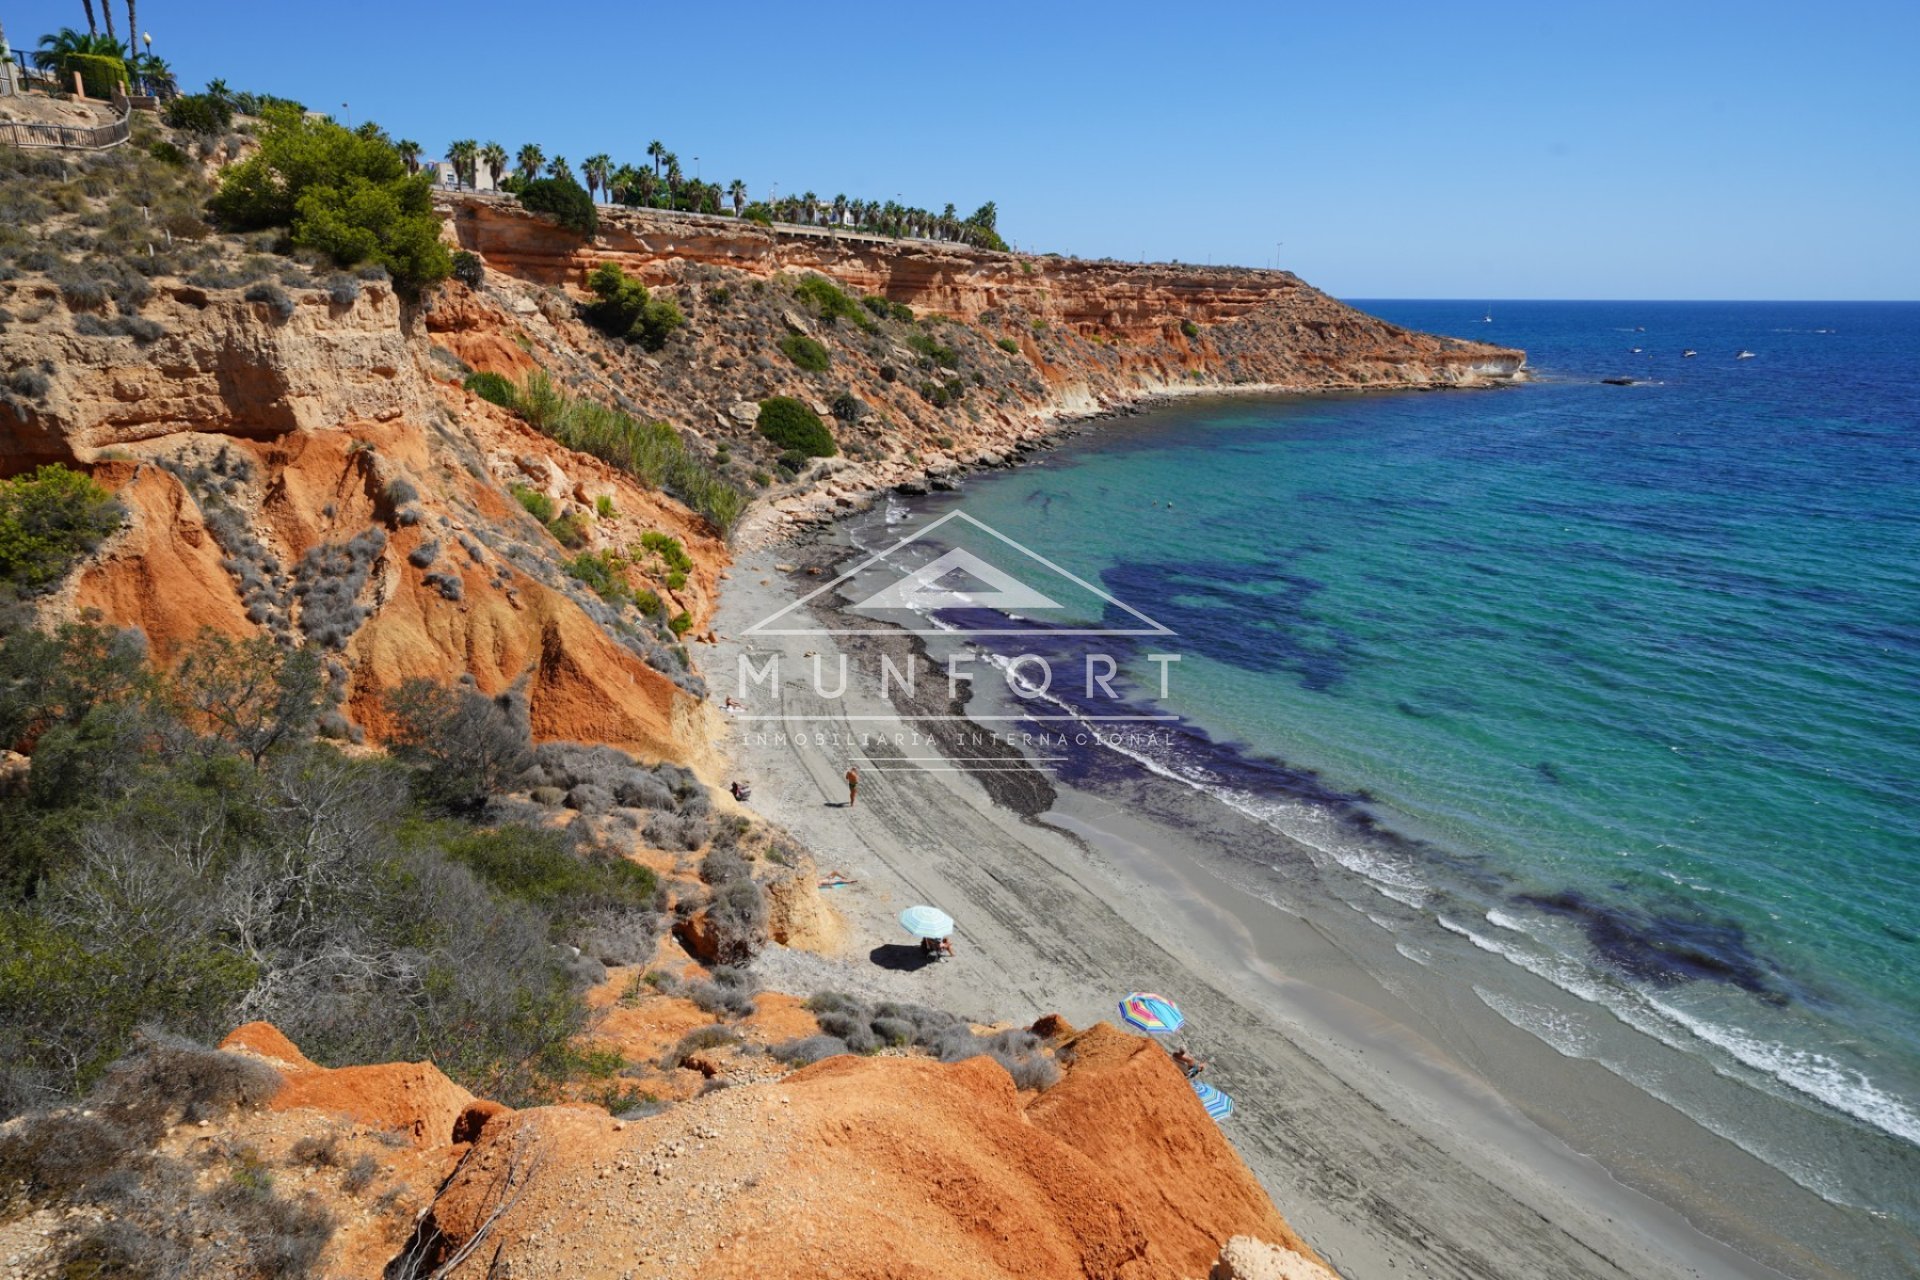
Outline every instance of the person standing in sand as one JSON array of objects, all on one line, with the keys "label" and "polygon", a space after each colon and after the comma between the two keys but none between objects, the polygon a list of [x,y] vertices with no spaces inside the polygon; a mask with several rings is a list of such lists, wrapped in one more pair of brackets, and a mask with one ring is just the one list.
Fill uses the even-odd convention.
[{"label": "person standing in sand", "polygon": [[859,778],[857,768],[851,766],[844,775],[849,791],[848,807],[853,807],[857,800],[857,793]]}]

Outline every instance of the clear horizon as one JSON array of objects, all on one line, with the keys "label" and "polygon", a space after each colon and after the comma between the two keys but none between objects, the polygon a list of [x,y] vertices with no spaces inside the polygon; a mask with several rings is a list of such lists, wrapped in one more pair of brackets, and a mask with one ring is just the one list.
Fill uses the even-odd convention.
[{"label": "clear horizon", "polygon": [[[1181,22],[1145,5],[1108,6],[1097,21],[1036,9],[1005,20],[924,11],[855,26],[749,3],[719,26],[693,10],[649,16],[618,10],[531,30],[524,9],[497,1],[399,6],[340,0],[322,16],[230,1],[142,0],[141,23],[188,90],[219,76],[237,89],[283,94],[356,123],[371,119],[438,156],[454,138],[536,143],[577,163],[597,151],[637,164],[656,137],[705,180],[745,179],[755,197],[808,190],[963,211],[995,200],[1004,236],[1023,251],[1287,269],[1337,297],[1524,300],[1909,301],[1920,299],[1920,163],[1911,128],[1920,117],[1920,84],[1904,63],[1920,37],[1920,10],[1885,3],[1697,5],[1680,12],[1642,3],[1573,14],[1494,4],[1463,12],[1393,2],[1365,17],[1232,4]],[[79,0],[14,0],[0,7],[9,41],[26,53],[46,31],[86,25]]]}]

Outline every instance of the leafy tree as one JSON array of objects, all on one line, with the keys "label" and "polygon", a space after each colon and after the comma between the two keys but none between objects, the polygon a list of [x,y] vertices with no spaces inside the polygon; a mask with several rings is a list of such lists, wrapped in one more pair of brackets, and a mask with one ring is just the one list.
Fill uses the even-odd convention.
[{"label": "leafy tree", "polygon": [[577,183],[570,179],[548,178],[527,181],[517,194],[522,206],[532,211],[549,214],[557,223],[590,240],[597,233],[598,214],[591,196]]},{"label": "leafy tree", "polygon": [[401,758],[420,766],[424,794],[451,809],[469,809],[520,784],[534,764],[525,692],[515,688],[490,698],[470,688],[441,685],[421,677],[404,682],[388,697],[388,708],[396,725],[391,744]]},{"label": "leafy tree", "polygon": [[98,706],[142,700],[152,692],[145,637],[137,631],[116,630],[89,620],[64,624],[51,633],[25,627],[0,642],[0,746],[29,745],[54,727],[81,723]]},{"label": "leafy tree", "polygon": [[800,369],[813,373],[826,373],[830,365],[830,356],[826,347],[816,339],[795,333],[789,333],[779,341],[779,349]]},{"label": "leafy tree", "polygon": [[27,590],[42,588],[62,578],[80,556],[94,548],[125,521],[126,511],[108,492],[89,477],[58,464],[46,464],[32,473],[0,482],[0,584]]},{"label": "leafy tree", "polygon": [[802,401],[789,397],[776,396],[762,401],[756,424],[761,434],[783,450],[797,451],[807,457],[829,457],[838,452],[831,433],[816,413]]},{"label": "leafy tree", "polygon": [[279,226],[290,227],[294,243],[326,252],[343,266],[371,260],[384,266],[402,291],[412,296],[450,273],[451,256],[439,239],[440,223],[431,206],[431,182],[426,174],[410,174],[400,149],[383,137],[354,133],[329,120],[308,118],[296,106],[276,103],[266,107],[258,152],[228,170],[210,206],[223,224],[241,230]]},{"label": "leafy tree", "polygon": [[271,752],[310,738],[320,711],[324,681],[317,649],[307,648],[286,649],[266,635],[237,641],[205,628],[176,669],[171,685],[184,711],[210,729],[214,740],[240,751],[257,769]]},{"label": "leafy tree", "polygon": [[604,333],[638,343],[650,351],[662,349],[672,332],[684,324],[684,316],[672,298],[654,298],[641,282],[625,275],[615,264],[603,263],[588,278],[596,300],[583,309],[584,318]]},{"label": "leafy tree", "polygon": [[220,134],[232,125],[233,109],[230,101],[207,94],[179,96],[168,103],[162,117],[170,127],[184,131],[209,136]]}]

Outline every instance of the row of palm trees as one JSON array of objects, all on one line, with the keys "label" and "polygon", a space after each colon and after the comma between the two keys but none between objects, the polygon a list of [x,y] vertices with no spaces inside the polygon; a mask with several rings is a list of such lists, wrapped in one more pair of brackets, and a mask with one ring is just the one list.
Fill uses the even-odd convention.
[{"label": "row of palm trees", "polygon": [[[657,139],[646,147],[647,165],[617,164],[604,152],[581,161],[578,179],[565,156],[548,156],[537,143],[520,146],[510,172],[508,152],[498,143],[463,139],[450,144],[445,155],[462,185],[477,186],[477,166],[484,163],[496,183],[506,188],[544,176],[580,182],[594,199],[625,206],[720,214],[729,208],[735,217],[749,216],[749,209],[763,210],[768,219],[804,225],[843,227],[882,235],[998,245],[996,205],[989,201],[970,217],[962,219],[951,202],[938,214],[898,203],[850,199],[844,193],[824,202],[812,191],[751,206],[746,182],[736,178],[724,187],[685,176],[678,156]],[[422,150],[416,142],[397,143],[411,170],[417,170]]]}]

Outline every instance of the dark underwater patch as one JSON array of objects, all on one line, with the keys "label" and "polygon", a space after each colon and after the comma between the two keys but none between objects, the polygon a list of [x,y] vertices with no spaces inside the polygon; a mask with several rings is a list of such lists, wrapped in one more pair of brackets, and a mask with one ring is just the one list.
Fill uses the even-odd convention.
[{"label": "dark underwater patch", "polygon": [[1749,947],[1744,927],[1735,921],[1680,909],[1642,909],[1604,903],[1574,889],[1554,894],[1517,894],[1515,901],[1579,923],[1602,962],[1627,977],[1658,987],[1673,987],[1695,981],[1715,981],[1736,986],[1772,1003],[1785,1003],[1786,997],[1775,984],[1773,967]]}]

